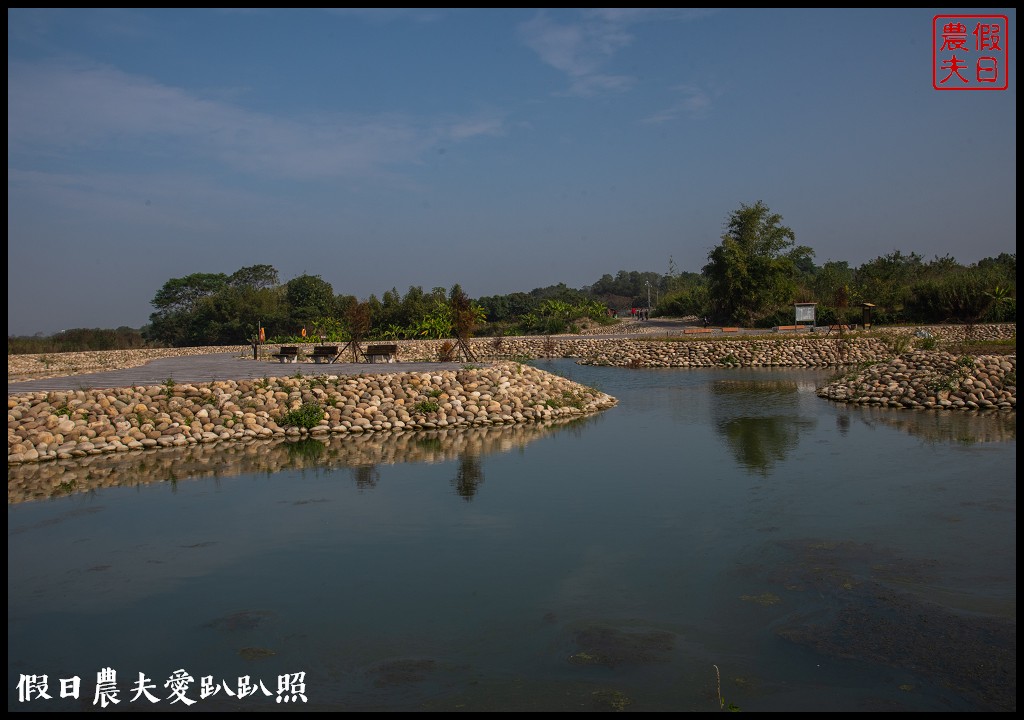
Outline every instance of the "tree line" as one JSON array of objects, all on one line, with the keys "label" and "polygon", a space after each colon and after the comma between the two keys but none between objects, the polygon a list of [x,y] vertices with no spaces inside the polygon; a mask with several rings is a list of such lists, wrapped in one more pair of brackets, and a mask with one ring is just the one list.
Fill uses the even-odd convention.
[{"label": "tree line", "polygon": [[759,202],[741,206],[727,217],[724,234],[700,272],[679,272],[670,256],[667,273],[620,270],[615,276],[605,274],[591,285],[574,290],[563,283],[529,291],[469,299],[458,284],[449,289],[413,286],[401,294],[396,287],[363,300],[336,291],[322,276],[305,274],[282,283],[274,266],[259,263],[231,273],[198,273],[168,280],[154,295],[149,324],[137,330],[72,329],[46,338],[9,338],[9,353],[115,349],[151,346],[199,346],[248,344],[258,338],[261,327],[268,342],[332,341],[455,337],[468,334],[487,336],[560,333],[578,329],[582,323],[610,323],[633,307],[650,308],[652,316],[708,318],[712,323],[765,328],[794,322],[794,303],[816,303],[817,324],[859,322],[863,303],[870,303],[875,324],[910,324],[1016,322],[1016,255],[1006,253],[965,266],[948,256],[928,260],[916,253],[893,252],[854,267],[841,260],[815,265],[813,249],[796,243],[795,235],[778,214]]}]

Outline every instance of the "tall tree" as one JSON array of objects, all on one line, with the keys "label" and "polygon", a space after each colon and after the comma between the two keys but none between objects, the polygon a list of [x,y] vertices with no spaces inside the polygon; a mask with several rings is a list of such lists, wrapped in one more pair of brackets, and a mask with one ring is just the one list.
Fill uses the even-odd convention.
[{"label": "tall tree", "polygon": [[335,309],[334,293],[332,286],[318,275],[310,275],[306,274],[292,279],[285,285],[285,297],[290,308],[291,322],[296,326],[294,331],[306,326],[312,326],[313,322],[323,317],[332,317]]},{"label": "tall tree", "polygon": [[773,213],[762,201],[751,205],[743,204],[729,216],[721,243],[708,254],[709,263],[701,270],[708,279],[711,298],[717,319],[752,326],[759,317],[774,312],[794,300],[796,272],[814,253],[809,247],[796,245],[794,230],[782,224],[781,214]]},{"label": "tall tree", "polygon": [[228,283],[234,288],[268,289],[277,287],[279,283],[279,273],[273,266],[266,264],[259,264],[242,268],[233,273],[228,279]]},{"label": "tall tree", "polygon": [[912,252],[906,255],[898,250],[888,255],[875,258],[860,266],[855,273],[854,293],[863,300],[876,305],[875,316],[876,322],[905,322],[904,307],[911,298],[911,287],[916,280],[924,275],[925,265],[923,256]]},{"label": "tall tree", "polygon": [[467,360],[471,361],[476,360],[474,356],[468,342],[480,320],[480,307],[474,305],[469,297],[463,290],[459,284],[454,284],[451,289],[449,299],[452,322],[452,329],[456,337],[456,341],[464,354]]},{"label": "tall tree", "polygon": [[150,324],[146,331],[147,339],[172,346],[187,346],[195,344],[202,338],[208,337],[205,331],[196,327],[198,312],[203,303],[227,287],[228,277],[222,273],[196,273],[180,278],[173,278],[167,281],[157,293],[151,303],[156,310],[150,316]]}]

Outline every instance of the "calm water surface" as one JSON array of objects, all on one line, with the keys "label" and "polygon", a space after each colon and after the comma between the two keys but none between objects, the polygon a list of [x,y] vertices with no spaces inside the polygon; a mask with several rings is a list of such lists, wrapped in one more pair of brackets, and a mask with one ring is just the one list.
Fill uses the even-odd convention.
[{"label": "calm water surface", "polygon": [[[200,464],[184,456],[150,454],[133,466],[130,484],[9,505],[9,710],[92,710],[98,671],[116,669],[121,702],[105,710],[180,710],[165,682],[179,669],[195,679],[186,693],[196,710],[295,709],[276,701],[279,677],[304,673],[305,709],[398,710],[710,711],[731,703],[744,711],[933,711],[1016,710],[1016,417],[851,408],[824,401],[813,394],[829,373],[811,370],[632,370],[584,367],[567,360],[536,363],[616,396],[620,405],[589,419],[549,429],[507,428],[400,438],[354,451],[351,442],[267,446],[245,456],[209,455]],[[47,675],[51,699],[19,700],[21,675]],[[60,678],[82,677],[80,700],[60,699]],[[158,703],[132,699],[140,672],[150,679]],[[244,678],[267,689],[242,700],[226,696]],[[222,689],[200,700],[203,676]]]}]

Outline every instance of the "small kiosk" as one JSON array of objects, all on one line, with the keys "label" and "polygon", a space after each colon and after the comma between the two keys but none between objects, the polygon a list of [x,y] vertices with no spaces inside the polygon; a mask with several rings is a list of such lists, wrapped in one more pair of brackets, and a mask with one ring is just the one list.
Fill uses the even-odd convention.
[{"label": "small kiosk", "polygon": [[817,303],[795,303],[795,324],[799,330],[801,327],[801,323],[810,323],[810,330],[814,332],[816,319],[816,307]]},{"label": "small kiosk", "polygon": [[871,329],[871,313],[875,305],[867,302],[862,302],[862,325],[865,330]]}]

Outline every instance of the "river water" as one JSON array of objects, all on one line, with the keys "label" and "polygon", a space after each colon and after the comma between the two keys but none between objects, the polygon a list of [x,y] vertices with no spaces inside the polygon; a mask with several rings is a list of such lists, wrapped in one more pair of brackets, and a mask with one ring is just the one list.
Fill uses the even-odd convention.
[{"label": "river water", "polygon": [[67,477],[68,495],[8,505],[9,711],[72,711],[195,710],[550,711],[880,711],[1016,710],[1016,416],[846,407],[815,397],[829,371],[784,369],[648,370],[589,367],[554,359],[535,364],[615,395],[618,407],[569,424],[353,439],[146,453],[129,464],[53,467]]}]

